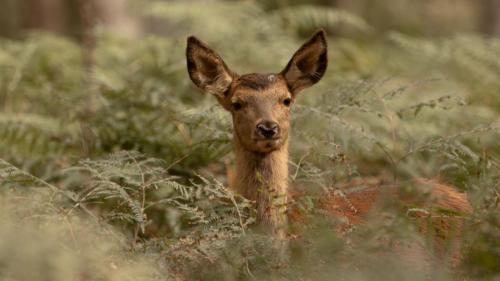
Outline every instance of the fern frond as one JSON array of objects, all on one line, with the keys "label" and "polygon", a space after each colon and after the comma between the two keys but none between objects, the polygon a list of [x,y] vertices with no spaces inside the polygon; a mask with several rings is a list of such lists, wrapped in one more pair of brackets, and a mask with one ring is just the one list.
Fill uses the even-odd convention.
[{"label": "fern frond", "polygon": [[328,7],[324,7],[312,5],[297,5],[274,11],[272,16],[279,18],[287,29],[303,35],[308,35],[318,28],[323,28],[331,30],[353,29],[357,31],[367,32],[370,31],[370,27],[362,18],[343,10],[335,9]]},{"label": "fern frond", "polygon": [[73,124],[64,124],[59,120],[39,115],[27,114],[14,115],[10,114],[0,114],[0,153],[3,155],[17,156],[28,155],[32,156],[37,154],[43,156],[49,154],[58,154],[69,151],[78,147],[78,138],[79,134],[78,127]]}]

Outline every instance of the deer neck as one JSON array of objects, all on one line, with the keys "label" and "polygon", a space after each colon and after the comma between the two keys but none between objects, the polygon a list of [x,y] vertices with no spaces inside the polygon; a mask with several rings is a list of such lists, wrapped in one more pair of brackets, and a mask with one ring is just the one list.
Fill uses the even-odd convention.
[{"label": "deer neck", "polygon": [[246,150],[235,137],[234,144],[236,159],[236,174],[235,185],[240,194],[247,198],[256,202],[257,216],[257,223],[270,226],[276,232],[282,232],[280,230],[286,221],[286,208],[288,181],[288,141],[286,141],[280,149],[267,153],[257,153],[252,151]]}]

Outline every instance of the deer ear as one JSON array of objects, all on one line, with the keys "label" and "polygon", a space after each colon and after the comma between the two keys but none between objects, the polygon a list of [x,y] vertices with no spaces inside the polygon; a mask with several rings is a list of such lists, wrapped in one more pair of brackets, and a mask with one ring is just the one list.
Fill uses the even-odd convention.
[{"label": "deer ear", "polygon": [[325,31],[321,29],[314,34],[310,39],[297,50],[281,74],[287,82],[289,88],[293,95],[297,94],[301,90],[311,86],[320,80],[323,76],[326,70],[328,61],[327,54],[327,48],[326,35]]},{"label": "deer ear", "polygon": [[192,35],[187,40],[186,59],[187,57],[187,66],[190,78],[196,86],[205,92],[215,95],[219,98],[223,98],[230,86],[234,78],[235,74],[232,73],[218,54],[212,50],[205,44]]}]

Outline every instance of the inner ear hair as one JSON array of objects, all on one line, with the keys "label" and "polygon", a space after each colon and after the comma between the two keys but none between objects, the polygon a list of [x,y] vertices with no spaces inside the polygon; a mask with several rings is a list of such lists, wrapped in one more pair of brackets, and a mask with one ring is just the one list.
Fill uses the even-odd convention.
[{"label": "inner ear hair", "polygon": [[291,91],[294,95],[306,88],[311,86],[319,81],[323,76],[326,71],[328,62],[327,53],[327,44],[325,31],[321,29],[318,31],[305,43],[296,51],[287,65],[281,74],[285,79]]},{"label": "inner ear hair", "polygon": [[221,57],[214,51],[194,36],[190,36],[187,41],[186,58],[189,75],[194,84],[203,91],[221,97],[226,93],[233,80],[235,75],[227,66]]}]

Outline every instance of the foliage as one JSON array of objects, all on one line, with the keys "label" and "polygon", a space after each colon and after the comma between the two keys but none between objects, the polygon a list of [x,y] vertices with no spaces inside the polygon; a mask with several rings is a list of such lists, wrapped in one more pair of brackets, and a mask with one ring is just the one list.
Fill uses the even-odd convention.
[{"label": "foliage", "polygon": [[[422,280],[426,271],[436,280],[489,280],[499,277],[498,229],[500,152],[498,140],[500,127],[498,85],[500,47],[498,40],[470,34],[444,38],[422,38],[394,32],[375,39],[364,18],[340,10],[311,5],[297,5],[269,11],[255,1],[173,1],[138,1],[133,4],[145,23],[160,27],[139,40],[117,38],[105,30],[96,30],[95,63],[89,72],[82,66],[82,46],[63,37],[33,32],[23,41],[0,40],[0,280],[310,280],[330,280],[333,274],[342,280]],[[211,97],[202,95],[192,86],[185,71],[184,40],[188,34],[195,34],[215,48],[233,70],[239,72],[278,72],[310,31],[321,26],[336,35],[329,38],[330,62],[328,73],[316,87],[301,94],[293,109],[293,132],[291,138],[290,183],[296,194],[289,207],[303,212],[306,222],[290,222],[290,233],[300,233],[288,242],[286,254],[278,243],[252,226],[254,219],[253,203],[233,193],[227,186],[226,169],[233,164],[230,117]],[[331,231],[344,223],[343,218],[332,218],[318,202],[332,192],[342,194],[346,185],[375,176],[390,182],[397,181],[419,194],[409,179],[423,176],[451,183],[467,194],[475,211],[463,226],[464,262],[455,272],[447,272],[441,261],[430,264],[402,260],[380,241],[410,241],[429,249],[432,237],[419,237],[413,219],[395,202],[389,200],[376,209],[365,224],[349,228],[342,236]]]}]

